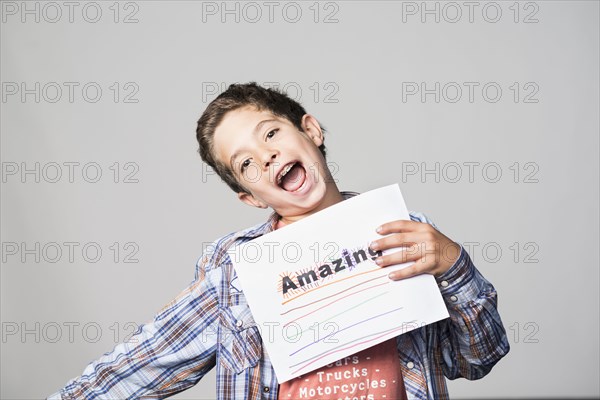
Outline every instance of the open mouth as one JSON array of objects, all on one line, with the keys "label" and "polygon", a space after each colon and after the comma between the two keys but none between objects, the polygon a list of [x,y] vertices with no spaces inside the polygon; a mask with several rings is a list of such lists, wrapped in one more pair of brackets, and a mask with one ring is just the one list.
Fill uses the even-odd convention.
[{"label": "open mouth", "polygon": [[299,161],[295,161],[287,164],[281,169],[277,176],[277,185],[281,188],[289,192],[295,192],[302,188],[306,180],[306,170]]}]

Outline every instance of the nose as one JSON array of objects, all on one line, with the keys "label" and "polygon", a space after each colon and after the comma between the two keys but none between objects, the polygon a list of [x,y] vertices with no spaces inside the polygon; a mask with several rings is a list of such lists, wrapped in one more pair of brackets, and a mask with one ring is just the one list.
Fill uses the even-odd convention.
[{"label": "nose", "polygon": [[277,158],[278,152],[274,150],[268,150],[264,153],[263,158],[263,162],[264,168],[268,168],[272,163],[276,162]]}]

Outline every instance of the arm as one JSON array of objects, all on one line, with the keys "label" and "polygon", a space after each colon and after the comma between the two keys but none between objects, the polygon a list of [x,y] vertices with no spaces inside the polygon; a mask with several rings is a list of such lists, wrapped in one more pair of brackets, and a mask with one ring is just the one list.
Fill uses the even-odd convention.
[{"label": "arm", "polygon": [[199,261],[195,280],[156,315],[152,321],[140,326],[131,338],[88,365],[80,376],[68,382],[64,388],[49,397],[49,399],[125,398],[164,398],[185,390],[193,386],[214,366],[217,340],[218,304],[217,289],[212,285],[204,269],[208,257],[204,256]]},{"label": "arm", "polygon": [[471,380],[479,379],[486,375],[501,358],[508,353],[510,348],[504,327],[497,309],[497,294],[495,288],[481,274],[475,267],[465,249],[461,246],[460,256],[454,265],[445,273],[435,278],[439,287],[449,312],[450,318],[427,327],[428,335],[435,335],[434,342],[438,343],[434,351],[434,356],[438,364],[442,366],[445,375],[450,379],[461,377]]},{"label": "arm", "polygon": [[405,246],[407,250],[383,256],[378,264],[382,267],[412,261],[412,265],[390,274],[390,278],[395,280],[408,278],[425,272],[434,275],[448,309],[450,318],[425,327],[428,341],[432,346],[436,363],[442,367],[444,374],[450,379],[461,377],[473,380],[485,376],[491,369],[509,350],[509,346],[505,330],[497,310],[497,295],[495,289],[476,269],[464,247],[452,241],[441,233],[432,221],[421,213],[411,213],[412,221],[395,221],[383,225],[380,234],[389,235],[377,240],[376,249],[382,249]]}]

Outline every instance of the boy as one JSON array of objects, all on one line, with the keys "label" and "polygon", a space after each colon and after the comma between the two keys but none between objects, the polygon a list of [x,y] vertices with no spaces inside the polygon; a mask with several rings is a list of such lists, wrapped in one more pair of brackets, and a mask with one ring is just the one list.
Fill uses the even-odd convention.
[{"label": "boy", "polygon": [[[299,104],[278,91],[250,84],[233,84],[208,106],[198,122],[197,137],[201,156],[237,194],[241,201],[255,207],[272,208],[273,212],[267,222],[218,238],[198,260],[194,281],[127,341],[87,366],[81,377],[74,379],[51,398],[164,398],[192,387],[213,367],[217,366],[217,394],[219,399],[264,399],[325,398],[371,398],[447,399],[446,378],[480,379],[510,350],[498,311],[495,289],[475,268],[464,248],[443,235],[424,214],[410,212],[411,221],[389,221],[376,232],[385,236],[369,245],[375,251],[407,245],[408,250],[378,257],[376,262],[382,267],[412,261],[413,265],[389,275],[391,280],[404,279],[423,273],[434,275],[450,314],[450,318],[414,330],[340,361],[279,385],[243,293],[236,284],[236,275],[226,250],[319,211],[357,194],[339,191],[326,164],[323,130],[317,120]],[[369,366],[350,371],[347,365],[362,362]],[[376,372],[385,377],[374,387]]]}]

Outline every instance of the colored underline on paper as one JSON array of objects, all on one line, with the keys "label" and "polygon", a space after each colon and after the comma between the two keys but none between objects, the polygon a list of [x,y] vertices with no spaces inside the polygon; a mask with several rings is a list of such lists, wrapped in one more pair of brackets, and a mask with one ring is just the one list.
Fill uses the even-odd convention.
[{"label": "colored underline on paper", "polygon": [[[385,292],[377,295],[364,301],[359,303],[324,320],[319,322],[317,322],[318,326],[325,323],[334,318],[338,316],[346,313],[354,309],[358,308],[358,307],[375,299],[384,295],[388,294],[390,292]],[[304,333],[310,329],[310,328],[302,331],[297,334],[292,338],[287,337],[289,338],[287,339],[293,340],[300,336]]]},{"label": "colored underline on paper", "polygon": [[[303,308],[308,306],[325,300],[338,295],[352,289],[369,282],[389,276],[387,274],[366,280],[333,294],[314,301],[303,305],[292,308],[282,313],[280,313],[281,316],[285,315],[290,312]],[[390,282],[385,282],[388,283]]]},{"label": "colored underline on paper", "polygon": [[381,270],[382,269],[378,267],[376,268],[359,273],[343,278],[321,285],[313,289],[308,290],[302,293],[301,293],[294,297],[286,300],[281,303],[283,305],[287,304],[287,303],[297,299],[302,296],[309,293],[313,292],[319,289],[321,289],[330,285],[338,283],[348,279],[354,278],[361,275]]},{"label": "colored underline on paper", "polygon": [[[347,343],[341,344],[331,349],[315,355],[309,358],[291,365],[290,364],[289,368],[293,368],[305,362],[313,360],[319,357],[324,354],[333,352],[337,350],[341,347],[347,346],[353,343],[364,339],[373,336],[380,335],[384,335],[388,333],[402,329],[408,324],[416,323],[416,319],[408,322],[404,322],[400,327],[396,327],[392,328],[382,331],[374,333],[369,334],[355,339]],[[375,340],[374,338],[369,340]]]},{"label": "colored underline on paper", "polygon": [[397,311],[403,309],[403,307],[400,307],[393,309],[378,315],[365,319],[351,325],[333,333],[329,334],[322,338],[310,343],[291,353],[289,356],[292,356],[305,349],[319,342],[328,338],[329,337],[344,331],[353,327],[359,325],[363,323],[380,317]]},{"label": "colored underline on paper", "polygon": [[[365,336],[354,340],[350,342],[343,345],[338,346],[332,350],[324,352],[310,358],[289,366],[290,369],[303,363],[307,363],[291,373],[293,374],[297,373],[323,358],[335,353],[356,347],[363,344],[375,341],[384,336],[390,333],[403,329],[403,327],[397,327]],[[351,345],[350,344],[375,335],[376,337]]]},{"label": "colored underline on paper", "polygon": [[[388,285],[389,281],[386,282],[367,287],[354,292],[350,293],[331,302],[294,319],[289,321],[283,325],[284,328],[290,324],[299,320],[313,313],[331,305],[343,299],[361,292],[377,287],[384,285]],[[313,304],[322,300],[322,299],[307,304],[303,307]],[[381,278],[381,277],[380,277],[369,280],[370,281]],[[340,292],[333,295],[334,296],[342,292]],[[356,285],[352,287],[359,286]],[[360,285],[363,283],[359,284]]]}]

